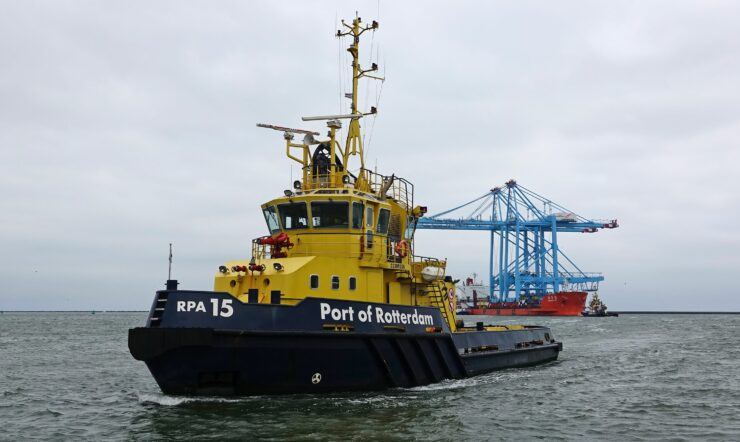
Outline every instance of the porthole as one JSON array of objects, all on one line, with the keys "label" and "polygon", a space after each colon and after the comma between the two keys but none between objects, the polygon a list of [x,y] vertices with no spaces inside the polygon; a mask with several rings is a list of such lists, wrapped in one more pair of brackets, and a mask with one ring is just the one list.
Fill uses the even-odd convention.
[{"label": "porthole", "polygon": [[332,290],[338,290],[340,287],[340,280],[339,276],[333,275],[331,279],[331,286]]},{"label": "porthole", "polygon": [[349,290],[353,291],[356,290],[357,282],[357,278],[354,276],[350,276],[348,282]]},{"label": "porthole", "polygon": [[315,274],[314,275],[310,275],[310,288],[313,289],[318,289],[319,285],[319,276]]}]

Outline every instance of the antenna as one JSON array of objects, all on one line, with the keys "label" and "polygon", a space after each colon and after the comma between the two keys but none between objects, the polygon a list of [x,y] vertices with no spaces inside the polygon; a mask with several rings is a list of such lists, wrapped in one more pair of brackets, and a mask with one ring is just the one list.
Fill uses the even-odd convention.
[{"label": "antenna", "polygon": [[171,280],[172,260],[173,260],[172,246],[172,243],[169,243],[169,263],[168,276],[168,280]]},{"label": "antenna", "polygon": [[178,290],[179,281],[171,279],[171,275],[173,255],[172,250],[172,243],[169,243],[169,261],[168,278],[166,284],[166,290],[171,291]]},{"label": "antenna", "polygon": [[[335,115],[317,116],[301,117],[303,121],[314,121],[324,120],[347,119],[355,119],[360,118],[367,114],[346,114],[344,115]],[[375,113],[375,109],[374,107],[371,113]]]},{"label": "antenna", "polygon": [[257,126],[258,127],[271,129],[288,133],[297,133],[306,135],[310,134],[311,135],[321,135],[317,132],[308,130],[291,128],[279,126],[268,124],[258,123]]}]

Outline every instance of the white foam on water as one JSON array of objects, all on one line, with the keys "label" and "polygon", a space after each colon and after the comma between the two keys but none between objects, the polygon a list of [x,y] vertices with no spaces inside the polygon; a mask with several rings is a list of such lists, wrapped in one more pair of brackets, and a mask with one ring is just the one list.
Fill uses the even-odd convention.
[{"label": "white foam on water", "polygon": [[161,394],[152,394],[144,393],[142,394],[137,394],[138,400],[140,403],[144,404],[148,403],[165,406],[175,406],[187,403],[200,402],[209,403],[207,402],[218,403],[231,403],[247,401],[256,397],[246,398],[232,398],[210,397],[185,397],[169,396]]},{"label": "white foam on water", "polygon": [[165,406],[175,406],[189,401],[189,398],[174,397],[161,395],[151,394],[139,394],[138,397],[139,402],[143,404],[151,403],[153,404]]},{"label": "white foam on water", "polygon": [[473,387],[481,385],[495,382],[501,379],[502,375],[482,375],[466,378],[449,380],[451,379],[444,380],[438,383],[415,387],[410,388],[409,390],[416,391],[429,391],[448,390]]},{"label": "white foam on water", "polygon": [[399,397],[382,395],[382,396],[350,399],[335,402],[335,405],[339,406],[343,406],[347,404],[354,405],[371,405],[377,408],[402,408],[408,406],[407,402],[399,400]]}]

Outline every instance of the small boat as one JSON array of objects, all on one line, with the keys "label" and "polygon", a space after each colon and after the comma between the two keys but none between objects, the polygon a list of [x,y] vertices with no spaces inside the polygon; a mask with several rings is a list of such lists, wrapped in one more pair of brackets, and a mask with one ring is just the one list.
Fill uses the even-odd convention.
[{"label": "small boat", "polygon": [[617,317],[620,315],[617,313],[607,311],[607,306],[601,300],[598,295],[598,293],[594,293],[590,302],[588,309],[583,310],[582,316],[589,317]]},{"label": "small boat", "polygon": [[[373,390],[424,385],[448,379],[457,379],[501,369],[529,366],[555,360],[562,348],[548,327],[516,325],[496,326],[479,323],[469,327],[456,318],[455,281],[446,272],[446,260],[421,256],[415,250],[414,237],[417,221],[426,214],[426,207],[415,204],[413,184],[395,174],[383,175],[366,168],[359,122],[366,114],[357,109],[358,80],[363,77],[375,78],[376,65],[362,70],[359,55],[360,35],[377,30],[377,22],[365,25],[358,16],[336,34],[340,37],[349,37],[354,80],[349,114],[307,118],[303,121],[325,121],[327,129],[325,138],[316,131],[264,124],[258,126],[279,131],[283,137],[288,158],[301,164],[302,176],[290,189],[261,206],[268,234],[253,239],[247,256],[214,266],[214,290],[179,290],[177,280],[168,278],[165,289],[156,292],[145,327],[129,329],[129,350],[135,359],[145,362],[163,393],[182,395],[245,395]],[[348,125],[346,144],[341,145],[337,134],[343,123]],[[239,241],[244,235],[240,232],[233,237]]]}]

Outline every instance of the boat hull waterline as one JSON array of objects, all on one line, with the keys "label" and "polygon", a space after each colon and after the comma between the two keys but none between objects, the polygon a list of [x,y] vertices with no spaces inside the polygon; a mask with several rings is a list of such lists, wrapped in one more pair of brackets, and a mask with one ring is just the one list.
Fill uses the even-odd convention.
[{"label": "boat hull waterline", "polygon": [[475,330],[451,334],[439,309],[401,305],[368,303],[330,299],[308,298],[294,306],[272,304],[242,303],[226,293],[193,291],[159,291],[156,296],[147,326],[129,330],[129,348],[134,358],[144,361],[164,393],[178,395],[217,395],[221,396],[382,390],[388,388],[426,385],[448,379],[459,379],[496,370],[534,365],[556,360],[563,344],[554,340],[548,327],[528,327],[497,331]]}]

